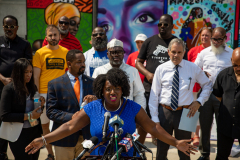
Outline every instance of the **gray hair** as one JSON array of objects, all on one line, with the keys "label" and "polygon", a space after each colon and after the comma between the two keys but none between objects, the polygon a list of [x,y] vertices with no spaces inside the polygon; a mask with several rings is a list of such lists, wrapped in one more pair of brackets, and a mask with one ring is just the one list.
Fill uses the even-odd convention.
[{"label": "gray hair", "polygon": [[186,45],[184,41],[180,39],[176,38],[175,38],[171,40],[168,47],[168,50],[171,51],[171,48],[174,43],[176,43],[182,45],[184,54],[186,50]]}]

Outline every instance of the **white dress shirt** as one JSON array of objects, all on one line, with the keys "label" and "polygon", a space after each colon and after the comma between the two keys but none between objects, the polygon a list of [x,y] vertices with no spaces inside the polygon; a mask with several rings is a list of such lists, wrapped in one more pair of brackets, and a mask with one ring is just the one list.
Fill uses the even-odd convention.
[{"label": "white dress shirt", "polygon": [[[146,100],[144,96],[144,92],[145,92],[142,82],[140,78],[139,73],[135,67],[130,66],[123,62],[119,68],[127,73],[127,74],[129,78],[130,84],[130,93],[129,97],[126,97],[131,100],[132,100],[142,106],[142,108],[146,109]],[[104,65],[95,69],[93,74],[92,77],[95,78],[99,75],[102,74],[106,74],[112,67],[110,63],[108,63]]]},{"label": "white dress shirt", "polygon": [[201,51],[198,55],[194,63],[205,71],[209,73],[211,75],[209,78],[212,82],[213,85],[216,79],[216,78],[220,71],[231,66],[232,66],[231,60],[233,49],[230,48],[226,46],[223,53],[219,54],[214,54],[216,53],[212,52],[211,46]]},{"label": "white dress shirt", "polygon": [[[195,84],[195,82],[197,82],[201,85],[202,89],[200,96],[197,100],[198,101],[203,105],[208,99],[212,90],[211,85],[212,87],[212,84],[205,74],[198,66],[191,62],[184,60],[182,60],[178,67],[179,75],[179,91],[178,106],[190,105],[193,101],[194,100],[193,93],[192,91]],[[169,61],[164,63],[158,66],[155,72],[152,84],[149,101],[149,107],[153,122],[159,122],[158,113],[158,108],[159,104],[163,104],[168,106],[172,105],[171,104],[172,84],[174,72],[175,72],[175,65],[173,64],[171,60]]]}]

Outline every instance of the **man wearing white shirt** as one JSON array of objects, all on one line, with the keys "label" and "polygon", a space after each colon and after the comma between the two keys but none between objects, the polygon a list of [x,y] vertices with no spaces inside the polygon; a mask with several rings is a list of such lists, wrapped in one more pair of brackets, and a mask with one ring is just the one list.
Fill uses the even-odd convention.
[{"label": "man wearing white shirt", "polygon": [[107,55],[109,59],[110,62],[106,64],[95,69],[93,74],[92,77],[95,78],[99,75],[102,74],[106,74],[111,68],[116,67],[121,69],[126,72],[129,77],[130,85],[130,96],[126,98],[132,100],[140,105],[145,109],[146,105],[146,102],[144,96],[144,88],[142,83],[138,72],[137,69],[124,63],[123,60],[124,56],[123,43],[122,41],[116,39],[112,39],[107,45],[107,51],[108,49]]},{"label": "man wearing white shirt", "polygon": [[[231,66],[232,66],[231,59],[233,50],[230,48],[226,46],[225,41],[227,37],[226,38],[226,33],[225,29],[221,27],[216,27],[213,31],[211,39],[211,46],[201,51],[198,55],[195,61],[196,65],[203,69],[203,70],[209,78],[213,85],[215,82],[216,78],[220,71]],[[198,160],[209,160],[210,152],[210,142],[211,128],[213,120],[213,115],[215,112],[216,123],[218,120],[218,114],[220,103],[217,99],[213,94],[211,94],[208,100],[203,106],[199,109],[200,113],[199,119],[201,128],[201,133],[199,147],[201,154],[201,158],[200,156]]]},{"label": "man wearing white shirt", "polygon": [[91,38],[92,48],[85,52],[84,54],[85,60],[86,58],[85,65],[86,65],[85,74],[91,77],[93,73],[96,68],[101,66],[109,62],[109,60],[107,56],[107,45],[108,41],[106,33],[104,29],[100,27],[97,27],[93,30]]},{"label": "man wearing white shirt", "polygon": [[[203,71],[199,67],[192,63],[183,59],[185,51],[185,45],[183,41],[177,38],[175,38],[169,43],[168,52],[170,60],[158,66],[154,74],[154,76],[150,94],[149,105],[151,115],[154,122],[158,123],[170,134],[172,134],[174,129],[175,137],[178,139],[191,139],[191,132],[180,130],[178,128],[183,108],[188,108],[189,110],[188,117],[193,117],[197,110],[199,109],[200,105],[203,105],[210,95],[212,84]],[[156,159],[161,159],[165,160],[167,157],[167,152],[169,148],[169,145],[163,142],[158,140],[157,145],[157,152]],[[194,99],[192,90],[196,81],[202,86],[202,92],[196,102]],[[188,160],[191,158],[182,152],[179,152],[179,156],[181,160]]]}]

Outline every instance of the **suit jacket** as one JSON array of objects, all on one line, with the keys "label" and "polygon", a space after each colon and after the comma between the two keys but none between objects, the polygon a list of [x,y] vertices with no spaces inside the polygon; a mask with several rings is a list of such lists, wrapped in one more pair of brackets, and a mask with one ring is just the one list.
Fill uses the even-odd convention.
[{"label": "suit jacket", "polygon": [[[19,122],[24,123],[24,115],[26,108],[26,96],[23,100],[23,104],[20,104],[17,98],[18,95],[14,89],[14,86],[12,82],[5,86],[4,87],[2,93],[0,104],[0,117],[3,122]],[[41,132],[42,134],[42,130],[41,123],[38,124],[39,129]],[[38,119],[39,121],[40,123],[40,119]]]},{"label": "suit jacket", "polygon": [[[47,113],[48,118],[54,122],[53,124],[52,131],[53,131],[63,124],[71,120],[73,114],[80,110],[80,107],[74,91],[67,73],[65,73],[65,74],[49,82],[48,85],[47,101],[46,105]],[[80,133],[80,131],[77,132],[69,136],[57,141],[52,143],[54,145],[64,147],[75,147],[77,143]],[[83,88],[83,93],[81,93],[83,98],[87,95],[93,95],[92,88],[93,79],[83,74],[82,76]],[[83,138],[85,139],[89,139],[91,138],[90,129],[89,125],[88,125],[82,129]]]}]

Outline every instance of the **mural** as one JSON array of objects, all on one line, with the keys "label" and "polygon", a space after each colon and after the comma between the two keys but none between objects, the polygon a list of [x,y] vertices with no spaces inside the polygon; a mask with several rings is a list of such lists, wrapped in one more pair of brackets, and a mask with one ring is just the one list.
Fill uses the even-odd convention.
[{"label": "mural", "polygon": [[92,0],[27,0],[27,34],[28,40],[31,44],[36,43],[36,40],[40,41],[45,38],[45,29],[48,24],[52,24],[57,25],[58,19],[63,16],[67,16],[70,20],[70,24],[69,29],[70,33],[74,35],[80,42],[82,46],[84,52],[88,50],[91,46],[89,42],[91,38],[92,26]]},{"label": "mural", "polygon": [[136,45],[134,41],[138,34],[143,33],[150,37],[154,35],[159,33],[157,25],[160,17],[163,13],[164,7],[164,0],[156,0],[152,1],[146,0],[130,0],[126,1],[120,0],[98,0],[98,13],[97,17],[98,23],[97,21],[98,26],[102,27],[105,29],[109,41],[114,38],[121,40],[124,44],[124,49],[126,53],[124,59],[126,61],[129,54],[133,52],[137,51]]},{"label": "mural", "polygon": [[235,16],[236,0],[187,0],[183,1],[177,0],[168,0],[168,14],[172,15],[174,21],[174,25],[173,34],[182,39],[187,43],[188,50],[189,49],[200,44],[200,32],[203,27],[211,27],[209,28],[223,27],[227,32],[227,39],[226,41],[227,45],[233,48],[234,42],[234,32],[235,20],[234,22]]}]

